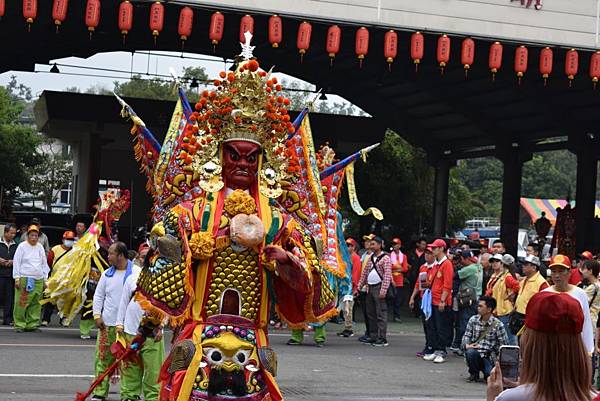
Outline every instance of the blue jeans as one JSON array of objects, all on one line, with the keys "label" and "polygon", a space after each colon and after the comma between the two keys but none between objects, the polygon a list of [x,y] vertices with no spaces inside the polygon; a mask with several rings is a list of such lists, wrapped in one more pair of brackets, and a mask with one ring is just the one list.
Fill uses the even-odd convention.
[{"label": "blue jeans", "polygon": [[510,314],[509,314],[502,316],[498,316],[498,319],[502,322],[507,333],[508,339],[508,345],[517,345],[517,339],[516,335],[512,333],[509,327]]},{"label": "blue jeans", "polygon": [[463,308],[458,311],[458,315],[457,334],[454,340],[454,344],[459,344],[459,348],[462,341],[462,339],[466,330],[467,324],[471,317],[477,314],[477,304],[474,304],[466,308]]},{"label": "blue jeans", "polygon": [[468,349],[465,353],[465,357],[468,369],[470,375],[479,376],[479,372],[483,372],[484,378],[488,377],[491,371],[493,366],[492,362],[489,357],[482,357],[478,351],[474,349]]}]

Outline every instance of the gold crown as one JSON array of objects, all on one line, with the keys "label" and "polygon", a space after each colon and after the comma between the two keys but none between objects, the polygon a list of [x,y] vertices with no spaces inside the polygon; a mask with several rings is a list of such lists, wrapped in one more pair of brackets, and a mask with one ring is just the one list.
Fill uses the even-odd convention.
[{"label": "gold crown", "polygon": [[[222,143],[235,140],[251,141],[260,145],[266,156],[261,177],[266,179],[271,186],[278,187],[278,182],[286,175],[287,161],[285,153],[288,134],[295,132],[287,109],[291,102],[279,93],[282,89],[276,78],[260,68],[258,61],[252,58],[252,48],[249,44],[251,37],[247,36],[246,44],[242,44],[242,61],[238,63],[235,72],[219,72],[220,79],[215,80],[216,91],[205,90],[196,104],[195,111],[190,118],[191,124],[196,124],[200,147],[195,164],[207,177],[201,185],[203,189],[213,192],[223,184],[207,185],[208,177],[220,174],[218,151]],[[277,190],[270,195],[276,195]]]}]

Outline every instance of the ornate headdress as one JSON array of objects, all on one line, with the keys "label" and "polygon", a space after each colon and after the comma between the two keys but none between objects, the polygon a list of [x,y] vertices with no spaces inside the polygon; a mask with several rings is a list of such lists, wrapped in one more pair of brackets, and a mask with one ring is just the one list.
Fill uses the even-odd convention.
[{"label": "ornate headdress", "polygon": [[262,147],[264,154],[259,180],[260,192],[270,198],[277,198],[282,192],[280,181],[285,178],[287,166],[285,151],[286,147],[285,142],[289,133],[294,131],[287,108],[291,102],[277,93],[283,88],[271,74],[259,69],[259,64],[253,57],[250,43],[252,34],[245,32],[246,42],[242,46],[241,60],[238,64],[235,72],[220,72],[220,79],[215,80],[216,91],[205,90],[196,105],[185,134],[190,142],[197,143],[193,157],[193,167],[199,174],[201,188],[208,192],[216,192],[224,186],[221,177],[221,161],[219,155],[220,146],[225,142],[237,140],[254,142]]}]

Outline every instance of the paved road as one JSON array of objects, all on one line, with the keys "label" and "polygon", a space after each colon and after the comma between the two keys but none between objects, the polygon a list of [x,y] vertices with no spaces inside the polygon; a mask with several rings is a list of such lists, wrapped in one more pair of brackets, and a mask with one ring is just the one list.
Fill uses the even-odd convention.
[{"label": "paved road", "polygon": [[[465,381],[467,375],[462,358],[451,356],[447,363],[438,365],[415,358],[415,351],[422,347],[422,336],[418,332],[418,323],[411,322],[400,325],[391,325],[388,348],[376,348],[358,343],[356,337],[347,339],[336,337],[333,333],[340,328],[336,325],[329,325],[329,337],[325,348],[313,347],[311,339],[307,336],[305,345],[293,347],[284,345],[290,335],[282,331],[272,333],[271,342],[279,357],[279,373],[278,380],[287,401],[402,401],[444,401],[448,400],[477,401],[484,399],[485,389],[484,384],[472,384]],[[92,379],[93,371],[94,341],[79,340],[76,329],[48,328],[41,333],[29,333],[17,334],[5,326],[0,326],[0,401],[72,401],[76,391],[86,389]],[[111,389],[110,400],[119,400],[117,386]]]}]

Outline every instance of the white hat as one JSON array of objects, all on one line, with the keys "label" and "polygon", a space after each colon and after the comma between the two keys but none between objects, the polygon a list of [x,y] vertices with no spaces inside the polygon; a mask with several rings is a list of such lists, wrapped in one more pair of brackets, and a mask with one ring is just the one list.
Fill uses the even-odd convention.
[{"label": "white hat", "polygon": [[512,255],[508,254],[504,254],[501,259],[503,264],[508,266],[512,265],[515,261],[515,259]]},{"label": "white hat", "polygon": [[529,263],[535,265],[535,266],[540,267],[541,263],[539,258],[533,255],[527,255],[524,260],[524,263]]}]

